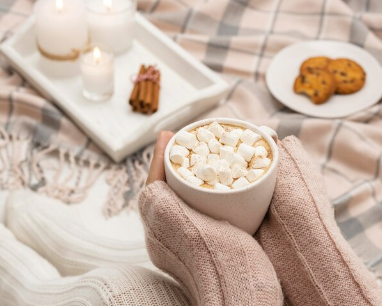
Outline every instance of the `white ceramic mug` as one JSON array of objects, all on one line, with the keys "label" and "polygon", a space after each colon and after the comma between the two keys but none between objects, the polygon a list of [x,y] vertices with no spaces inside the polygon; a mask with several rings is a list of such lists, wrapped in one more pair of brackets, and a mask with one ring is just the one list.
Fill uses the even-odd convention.
[{"label": "white ceramic mug", "polygon": [[210,118],[193,123],[180,130],[191,131],[198,127],[207,125],[214,121],[223,124],[228,124],[237,126],[252,130],[261,135],[269,144],[272,150],[273,160],[271,165],[267,172],[258,180],[242,188],[225,191],[204,188],[193,185],[182,178],[174,169],[169,158],[170,150],[175,141],[175,136],[170,139],[165,151],[165,171],[167,183],[181,199],[182,199],[191,207],[198,211],[218,220],[224,220],[237,227],[253,235],[259,227],[268,209],[274,190],[276,181],[279,156],[278,148],[276,144],[277,138],[276,132],[270,128],[265,126],[259,127],[247,122],[241,120],[224,118]]}]

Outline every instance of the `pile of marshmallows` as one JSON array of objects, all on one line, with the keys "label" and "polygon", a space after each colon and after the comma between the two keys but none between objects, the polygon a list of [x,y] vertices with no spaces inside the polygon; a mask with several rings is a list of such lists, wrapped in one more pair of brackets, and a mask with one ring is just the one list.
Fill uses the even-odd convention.
[{"label": "pile of marshmallows", "polygon": [[[176,143],[170,150],[170,159],[173,163],[181,165],[177,170],[180,175],[188,182],[198,186],[206,183],[218,190],[227,190],[240,188],[248,185],[264,173],[263,168],[268,167],[271,161],[267,156],[268,152],[263,146],[252,147],[256,142],[261,139],[260,135],[248,129],[245,130],[238,128],[228,132],[217,122],[213,122],[207,128],[203,127],[198,128],[196,134],[185,131],[178,132],[175,139]],[[248,170],[248,163],[254,156],[255,158],[252,167],[253,169]],[[241,144],[237,146],[240,138]]]}]

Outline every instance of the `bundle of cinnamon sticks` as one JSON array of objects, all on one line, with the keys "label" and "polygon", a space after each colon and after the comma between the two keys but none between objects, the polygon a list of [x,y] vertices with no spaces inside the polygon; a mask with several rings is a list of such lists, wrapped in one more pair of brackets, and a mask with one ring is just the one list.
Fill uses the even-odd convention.
[{"label": "bundle of cinnamon sticks", "polygon": [[134,79],[134,87],[130,96],[129,103],[132,107],[133,111],[145,114],[155,113],[158,109],[159,100],[160,80],[160,71],[153,66],[148,66],[146,69],[145,65],[141,65],[138,76]]}]

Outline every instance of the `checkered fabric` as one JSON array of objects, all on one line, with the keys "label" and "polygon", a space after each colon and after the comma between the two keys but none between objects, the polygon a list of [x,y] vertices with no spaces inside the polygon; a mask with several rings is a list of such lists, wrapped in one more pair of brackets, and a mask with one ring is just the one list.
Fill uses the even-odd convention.
[{"label": "checkered fabric", "polygon": [[[308,40],[334,40],[350,42],[366,49],[382,63],[382,1],[378,0],[195,0],[139,0],[139,9],[150,20],[195,57],[220,74],[232,84],[232,89],[218,107],[202,117],[220,116],[239,118],[259,125],[264,124],[274,128],[281,138],[291,134],[299,137],[308,152],[321,167],[328,193],[334,207],[338,224],[348,241],[370,270],[382,279],[382,174],[380,170],[382,155],[382,120],[381,103],[355,115],[339,120],[328,120],[312,118],[289,110],[273,98],[264,85],[264,73],[273,56],[283,48],[293,43]],[[31,12],[32,0],[2,0],[0,6],[0,38],[6,39]],[[2,103],[15,103],[15,97],[0,85]],[[1,117],[8,116],[10,112],[0,109]],[[51,128],[51,133],[58,134],[58,128]],[[39,125],[50,124],[39,119]],[[143,159],[138,153],[135,162]],[[17,88],[24,88],[26,84],[20,83]],[[46,101],[49,109],[54,108]]]}]

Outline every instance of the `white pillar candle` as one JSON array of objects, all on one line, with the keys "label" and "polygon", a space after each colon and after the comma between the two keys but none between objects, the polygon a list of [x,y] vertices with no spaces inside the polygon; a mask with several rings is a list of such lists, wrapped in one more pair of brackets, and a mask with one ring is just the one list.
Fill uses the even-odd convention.
[{"label": "white pillar candle", "polygon": [[81,56],[81,61],[80,66],[83,84],[83,95],[88,99],[96,101],[108,99],[112,96],[114,89],[114,73],[113,54],[105,47],[95,46],[87,49]]},{"label": "white pillar candle", "polygon": [[136,0],[93,0],[87,2],[88,22],[91,40],[94,43],[100,43],[110,47],[115,54],[121,54],[130,48],[132,42],[134,22],[134,15],[136,8]]},{"label": "white pillar candle", "polygon": [[54,60],[74,60],[78,58],[81,49],[85,47],[88,42],[88,30],[86,20],[86,11],[83,1],[75,0],[38,0],[34,7],[36,39],[40,51],[44,56]]}]

